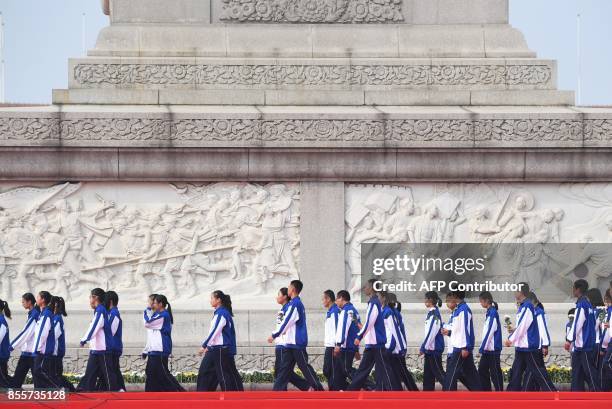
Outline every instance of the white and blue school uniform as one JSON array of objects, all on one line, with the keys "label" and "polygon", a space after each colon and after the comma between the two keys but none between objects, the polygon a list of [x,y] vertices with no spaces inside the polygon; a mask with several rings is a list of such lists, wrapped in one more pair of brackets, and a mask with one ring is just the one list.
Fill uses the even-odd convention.
[{"label": "white and blue school uniform", "polygon": [[9,327],[4,314],[0,313],[0,389],[7,389],[11,387],[10,380],[8,373],[8,362],[10,355],[10,348]]},{"label": "white and blue school uniform", "polygon": [[425,321],[424,332],[424,340],[420,347],[420,351],[424,357],[423,388],[424,391],[431,391],[435,390],[435,384],[436,380],[443,385],[445,374],[442,364],[442,355],[445,346],[444,337],[441,332],[442,326],[442,318],[438,307],[430,307]]},{"label": "white and blue school uniform", "polygon": [[512,376],[506,390],[513,391],[521,391],[523,388],[523,375],[527,372],[531,372],[531,379],[535,380],[542,391],[557,391],[550,378],[546,369],[539,358],[541,343],[539,328],[535,313],[535,308],[529,299],[525,299],[518,307],[516,319],[517,324],[515,329],[508,338],[515,348],[515,359],[512,366]]},{"label": "white and blue school uniform", "polygon": [[11,343],[10,351],[20,349],[21,353],[11,381],[11,387],[15,389],[20,389],[24,382],[28,372],[34,368],[35,344],[35,337],[34,339],[36,323],[40,314],[40,311],[36,306],[28,312],[28,317],[25,325],[23,329]]},{"label": "white and blue school uniform", "polygon": [[323,388],[308,360],[306,349],[308,342],[306,315],[304,306],[299,296],[293,298],[289,301],[286,313],[281,324],[276,331],[271,336],[275,339],[284,334],[285,347],[279,372],[275,380],[273,390],[278,391],[285,391],[289,382],[290,376],[296,365],[300,368],[311,388],[321,391]]},{"label": "white and blue school uniform", "polygon": [[365,384],[373,368],[375,368],[376,386],[376,390],[388,391],[397,390],[398,381],[396,380],[390,364],[389,358],[386,353],[385,344],[387,343],[385,325],[380,301],[376,295],[373,295],[368,302],[366,317],[363,325],[356,338],[365,343],[365,349],[358,369],[354,374],[351,384],[348,386],[348,390],[360,390]]},{"label": "white and blue school uniform", "polygon": [[[471,391],[477,391],[481,389],[478,373],[474,362],[473,351],[475,340],[472,312],[466,302],[460,302],[453,312],[451,319],[451,327],[449,341],[449,351],[453,350],[448,357],[447,362],[447,370],[445,376],[443,387],[444,391],[457,390],[457,381],[461,380],[464,385]],[[465,359],[461,355],[462,350],[466,350],[470,353]]]},{"label": "white and blue school uniform", "polygon": [[502,347],[502,329],[497,309],[492,306],[487,309],[482,335],[482,341],[479,351],[481,356],[478,368],[478,372],[480,376],[481,387],[483,391],[492,391],[491,384],[496,391],[503,391],[503,374],[501,368],[500,358]]},{"label": "white and blue school uniform", "polygon": [[404,331],[403,322],[400,323],[401,317],[401,313],[395,309],[389,306],[385,306],[382,311],[385,328],[386,342],[385,347],[394,376],[397,390],[402,390],[402,383],[405,384],[407,389],[411,391],[419,391],[413,376],[407,367],[405,357],[407,350],[406,336]]},{"label": "white and blue school uniform", "polygon": [[49,307],[45,307],[41,312],[35,328],[35,354],[33,373],[33,382],[35,388],[51,388],[58,389],[61,387],[55,378],[55,372],[53,366],[52,356],[55,349],[55,338],[53,330],[53,313]]},{"label": "white and blue school uniform", "polygon": [[75,392],[75,387],[63,374],[63,359],[65,355],[66,348],[65,343],[65,334],[63,318],[61,314],[55,314],[52,320],[53,332],[55,340],[55,345],[52,357],[54,377],[56,379],[60,386],[71,392]]},{"label": "white and blue school uniform", "polygon": [[219,306],[214,312],[208,335],[201,345],[207,350],[202,360],[199,370],[197,381],[197,391],[215,391],[219,384],[222,391],[243,391],[243,386],[241,378],[236,368],[234,357],[236,354],[236,336],[234,323],[231,313],[224,306]]},{"label": "white and blue school uniform", "polygon": [[337,390],[345,390],[349,384],[348,380],[352,379],[356,369],[351,365],[359,348],[354,343],[359,331],[359,326],[361,323],[359,313],[352,303],[348,302],[342,308],[339,315],[339,321],[337,329],[335,342],[337,347],[340,347],[340,355],[342,375],[336,377],[337,384],[336,387]]},{"label": "white and blue school uniform", "polygon": [[97,391],[98,380],[107,391],[119,391],[116,378],[116,371],[114,370],[112,358],[112,337],[106,308],[100,304],[94,310],[92,320],[85,334],[80,342],[81,346],[89,344],[90,352],[84,376],[80,380],[77,390],[82,391]]},{"label": "white and blue school uniform", "polygon": [[170,372],[168,366],[168,359],[172,352],[172,320],[168,310],[158,311],[153,311],[150,309],[145,309],[143,313],[144,326],[147,330],[147,345],[146,349],[147,359],[147,363],[145,371],[145,392],[173,392],[184,391],[184,389]]},{"label": "white and blue school uniform", "polygon": [[602,391],[606,391],[608,392],[612,391],[612,342],[610,342],[612,337],[612,306],[607,307],[607,312],[605,321],[610,327],[606,329],[602,324],[602,350],[606,351],[604,358],[603,358],[600,370],[600,376],[602,380]]},{"label": "white and blue school uniform", "polygon": [[[539,349],[537,355],[539,367],[545,367],[544,356],[542,349],[550,347],[551,341],[545,311],[539,304],[537,307],[534,307],[534,313],[538,328],[540,339]],[[533,377],[531,373],[527,373],[523,380],[523,390],[528,391],[540,391],[539,386]]]},{"label": "white and blue school uniform", "polygon": [[[324,328],[324,345],[325,349],[324,354],[323,373],[328,381],[328,389],[331,391],[338,390],[338,381],[336,381],[336,374],[340,369],[340,357],[334,357],[334,352],[337,329],[338,327],[340,310],[334,302],[326,313]],[[337,376],[342,376],[339,372]]]},{"label": "white and blue school uniform", "polygon": [[[275,347],[275,352],[274,373],[275,379],[280,370],[280,367],[286,343],[284,334],[282,334],[274,339]],[[293,385],[300,390],[305,391],[309,390],[309,384],[304,378],[298,375],[293,371],[289,376],[289,383]],[[288,302],[281,307],[276,316],[276,321],[275,332],[279,330],[289,305]]]},{"label": "white and blue school uniform", "polygon": [[110,330],[111,332],[111,358],[113,362],[113,367],[119,390],[125,391],[125,384],[123,376],[121,372],[120,363],[120,358],[122,355],[123,350],[122,335],[122,319],[119,311],[117,307],[112,307],[108,313]]},{"label": "white and blue school uniform", "polygon": [[600,391],[601,383],[597,369],[594,364],[596,351],[595,347],[597,335],[596,326],[596,319],[594,313],[594,309],[588,299],[585,296],[578,298],[575,309],[575,317],[566,340],[574,344],[574,352],[572,356],[572,391],[579,391],[584,390],[583,382],[587,382],[592,391]]}]

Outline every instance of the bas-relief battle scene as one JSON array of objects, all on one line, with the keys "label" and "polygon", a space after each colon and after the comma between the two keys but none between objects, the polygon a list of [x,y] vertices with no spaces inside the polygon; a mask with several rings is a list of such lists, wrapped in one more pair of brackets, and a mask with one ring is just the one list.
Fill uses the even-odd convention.
[{"label": "bas-relief battle scene", "polygon": [[0,196],[0,293],[3,299],[18,300],[24,292],[44,288],[52,292],[66,295],[68,301],[84,301],[92,287],[112,288],[122,294],[123,304],[144,300],[148,293],[162,293],[179,305],[188,303],[192,298],[219,288],[255,302],[262,293],[274,293],[277,287],[298,276],[299,248],[299,184],[280,184],[220,183],[199,185],[152,183],[126,183],[119,185],[100,183],[65,183],[52,186],[2,186]]},{"label": "bas-relief battle scene", "polygon": [[[84,299],[92,287],[112,288],[122,293],[126,303],[141,301],[146,293],[162,292],[180,305],[186,305],[196,296],[220,288],[252,306],[256,306],[292,278],[309,279],[299,275],[299,223],[317,223],[300,219],[300,193],[298,183],[243,183],[225,182],[206,184],[133,183],[65,183],[53,185],[1,185],[0,202],[0,297],[16,301],[23,292],[44,288],[66,295],[69,300]],[[596,251],[600,246],[589,247],[589,243],[612,243],[612,184],[422,184],[396,185],[346,185],[345,252],[347,286],[354,295],[359,294],[361,243],[582,243],[582,255],[552,255],[542,251],[536,254],[512,254],[517,274],[509,278],[515,282],[527,280],[537,289],[544,289],[549,275],[584,262],[587,280],[605,286],[611,278],[612,260]]]},{"label": "bas-relief battle scene", "polygon": [[[489,258],[496,275],[485,277],[498,282],[528,282],[538,294],[571,302],[569,291],[572,280],[583,278],[603,289],[607,288],[612,277],[612,253],[600,243],[612,243],[612,185],[596,183],[588,184],[499,184],[493,183],[382,185],[351,185],[346,188],[346,277],[351,294],[358,296],[361,285],[361,243],[483,243],[487,249],[495,249]],[[509,242],[512,246],[498,246]]]}]

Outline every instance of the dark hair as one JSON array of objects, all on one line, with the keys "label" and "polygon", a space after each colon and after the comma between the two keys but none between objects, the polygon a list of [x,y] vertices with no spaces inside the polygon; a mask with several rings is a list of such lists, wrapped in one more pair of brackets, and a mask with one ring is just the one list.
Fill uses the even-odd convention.
[{"label": "dark hair", "polygon": [[118,305],[119,299],[118,294],[114,291],[110,290],[105,293],[105,297],[104,302],[106,308],[109,309],[111,308],[111,302],[113,307],[115,307]]},{"label": "dark hair", "polygon": [[528,297],[534,305],[535,306],[540,308],[544,311],[544,307],[537,296],[534,292],[530,292],[529,297]]},{"label": "dark hair", "polygon": [[375,278],[372,278],[367,281],[367,282],[369,285],[373,287],[376,282],[381,281]]},{"label": "dark hair", "polygon": [[39,295],[44,301],[46,303],[44,304],[48,306],[51,300],[52,296],[48,291],[40,291],[39,294]]},{"label": "dark hair", "polygon": [[581,295],[585,295],[589,288],[589,285],[587,281],[583,279],[579,279],[574,282],[573,287],[574,289],[579,290]]},{"label": "dark hair", "polygon": [[157,302],[162,304],[164,308],[166,308],[167,311],[169,315],[171,324],[173,324],[173,316],[171,306],[167,299],[165,295],[159,294],[155,294],[153,299]]},{"label": "dark hair", "polygon": [[53,296],[49,304],[49,308],[52,310],[54,314],[59,314],[63,316],[67,316],[67,314],[65,308],[65,302],[63,298],[58,296]]},{"label": "dark hair", "polygon": [[519,282],[518,285],[519,287],[519,291],[523,296],[528,297],[529,297],[530,291],[530,287],[528,283],[524,282]]},{"label": "dark hair", "polygon": [[227,309],[231,316],[233,317],[232,303],[230,295],[224,293],[224,292],[220,290],[216,290],[212,293],[215,298],[222,300],[221,301],[221,303],[223,307]]},{"label": "dark hair", "polygon": [[34,307],[35,309],[39,310],[38,306],[37,306],[35,298],[33,294],[29,292],[28,293],[24,293],[22,296],[22,299],[26,301],[31,303]]},{"label": "dark hair", "polygon": [[350,302],[351,298],[350,294],[348,291],[344,290],[340,290],[337,294],[337,298],[341,298],[346,301],[349,302]]},{"label": "dark hair", "polygon": [[452,292],[450,293],[455,297],[461,300],[464,300],[465,298],[465,291],[459,290],[450,291]]},{"label": "dark hair", "polygon": [[396,308],[397,302],[397,297],[395,293],[388,292],[385,297],[387,305],[394,309]]},{"label": "dark hair", "polygon": [[303,283],[299,280],[292,280],[290,283],[290,285],[294,287],[298,294],[300,294],[303,288]]},{"label": "dark hair", "polygon": [[97,298],[100,303],[104,304],[105,298],[105,292],[103,289],[99,288],[93,288],[95,289],[91,290],[91,295]]},{"label": "dark hair", "polygon": [[433,304],[439,307],[442,305],[442,301],[436,291],[430,291],[426,292],[424,297],[426,300],[430,300]]},{"label": "dark hair", "polygon": [[149,299],[154,300],[158,294],[152,293],[154,294],[150,294],[148,297]]},{"label": "dark hair", "polygon": [[605,293],[604,300],[607,300],[608,302],[612,302],[612,295],[610,289],[607,289]]},{"label": "dark hair", "polygon": [[486,291],[479,293],[479,298],[480,300],[484,300],[491,304],[495,309],[496,310],[498,310],[498,303],[494,301],[491,292],[487,291]]},{"label": "dark hair", "polygon": [[575,313],[575,308],[573,307],[574,308],[570,308],[568,311],[568,316],[570,315],[574,315]]},{"label": "dark hair", "polygon": [[279,291],[281,294],[283,296],[287,298],[287,300],[290,300],[291,298],[288,293],[288,289],[287,287],[283,287],[279,289]]},{"label": "dark hair", "polygon": [[604,302],[601,291],[597,288],[591,288],[586,291],[586,296],[594,307],[600,307],[605,305]]},{"label": "dark hair", "polygon": [[0,299],[0,313],[3,313],[6,317],[10,319],[11,317],[11,312],[7,302]]},{"label": "dark hair", "polygon": [[328,297],[332,302],[335,302],[336,297],[334,293],[331,289],[329,289],[324,291],[324,295]]},{"label": "dark hair", "polygon": [[401,312],[401,308],[402,306],[401,302],[397,301],[395,304],[395,309],[399,312]]}]

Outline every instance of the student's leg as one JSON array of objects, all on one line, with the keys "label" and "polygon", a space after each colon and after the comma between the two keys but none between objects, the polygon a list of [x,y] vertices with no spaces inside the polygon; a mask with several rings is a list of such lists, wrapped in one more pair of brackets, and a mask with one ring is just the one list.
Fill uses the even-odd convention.
[{"label": "student's leg", "polygon": [[160,355],[148,355],[146,368],[145,373],[146,374],[145,389],[146,392],[159,392],[164,391],[163,384],[162,386],[159,379],[159,375],[162,370],[162,360]]},{"label": "student's leg", "polygon": [[124,391],[126,390],[125,385],[125,383],[123,375],[121,371],[120,362],[120,356],[122,356],[118,353],[113,353],[112,355],[113,363],[112,361],[113,368],[115,372],[115,376],[117,384],[118,390],[122,390]]},{"label": "student's leg", "polygon": [[539,385],[541,391],[545,391],[550,392],[556,391],[556,388],[549,376],[546,367],[541,364],[538,360],[537,356],[538,352],[524,352],[521,354],[525,354],[525,359],[528,371],[531,372],[532,376]]},{"label": "student's leg", "polygon": [[242,382],[239,376],[236,376],[237,372],[234,361],[233,356],[230,355],[227,348],[220,348],[215,351],[215,368],[222,391],[238,391],[242,390]]},{"label": "student's leg", "polygon": [[448,356],[446,374],[443,385],[443,391],[457,391],[457,381],[462,371],[461,365],[462,361],[460,352],[454,352]]},{"label": "student's leg", "polygon": [[480,360],[478,366],[478,372],[482,389],[484,391],[491,391],[492,365],[491,358],[494,356],[491,354],[480,354]]},{"label": "student's leg", "polygon": [[435,358],[433,355],[424,354],[423,381],[423,391],[435,391],[435,384],[434,367],[435,363],[433,362]]},{"label": "student's leg", "polygon": [[390,357],[391,354],[384,348],[374,348],[375,356],[375,378],[377,378],[377,389],[385,391],[398,391],[403,389],[391,366]]},{"label": "student's leg", "polygon": [[288,383],[290,378],[290,374],[294,372],[296,362],[293,355],[289,349],[283,348],[281,351],[281,357],[280,361],[279,370],[276,376],[273,387],[273,391],[286,391]]},{"label": "student's leg", "polygon": [[113,360],[112,353],[104,353],[102,354],[98,354],[97,358],[99,362],[100,374],[104,381],[108,391],[118,391],[119,389],[117,380],[116,375],[116,371],[113,364]]},{"label": "student's leg", "polygon": [[63,358],[59,357],[54,357],[53,362],[54,360],[54,370],[56,378],[60,383],[63,388],[70,392],[75,392],[75,388],[73,384],[64,376],[63,371]]},{"label": "student's leg", "polygon": [[94,354],[90,353],[88,359],[85,372],[78,385],[77,388],[78,391],[84,391],[88,392],[95,391],[97,380],[99,376],[100,369],[99,364]]},{"label": "student's leg", "polygon": [[334,374],[334,378],[333,389],[329,389],[337,391],[342,390],[346,390],[348,384],[347,379],[347,375],[346,371],[344,367],[344,357],[342,352],[337,356],[332,356],[332,362]]},{"label": "student's leg", "polygon": [[332,363],[333,352],[333,348],[327,346],[324,351],[323,374],[327,380],[328,384],[328,390],[334,390],[334,383]]},{"label": "student's leg", "polygon": [[304,375],[306,380],[313,389],[319,391],[323,391],[324,389],[319,380],[313,367],[309,364],[308,359],[307,353],[305,349],[291,349],[291,353],[293,354],[295,362]]},{"label": "student's leg", "polygon": [[472,352],[465,358],[461,358],[463,362],[461,364],[462,372],[461,370],[462,379],[462,383],[471,391],[481,391],[480,379],[474,361],[474,356]]},{"label": "student's leg", "polygon": [[207,391],[211,392],[216,390],[218,385],[220,381],[217,376],[217,373],[215,367],[215,358],[211,350],[207,350],[201,362],[198,374],[197,383],[197,391]]},{"label": "student's leg", "polygon": [[508,391],[521,391],[522,380],[527,366],[525,358],[525,353],[520,351],[515,351],[515,356],[514,361],[511,368],[511,374],[509,382],[506,389]]},{"label": "student's leg", "polygon": [[578,360],[579,359],[585,379],[591,391],[598,392],[600,391],[600,384],[599,375],[597,371],[594,366],[594,359],[592,350],[590,352],[580,351]]},{"label": "student's leg", "polygon": [[375,364],[375,355],[373,350],[369,348],[364,350],[362,355],[360,364],[358,369],[354,373],[350,384],[347,389],[353,391],[360,390],[365,384]]},{"label": "student's leg", "polygon": [[[306,391],[309,389],[309,385],[307,381],[302,377],[298,375],[293,371],[289,374],[289,383],[293,385],[298,389],[302,391]],[[274,376],[275,381],[279,372],[282,358],[282,347],[275,347]]]},{"label": "student's leg", "polygon": [[54,379],[51,358],[46,356],[37,356],[35,359],[35,366],[34,364],[35,372],[35,388],[40,388],[57,389],[61,388],[58,382]]},{"label": "student's leg", "polygon": [[10,379],[8,373],[8,359],[3,359],[1,360],[0,361],[0,388],[2,389],[6,389],[10,388]]},{"label": "student's leg", "polygon": [[228,354],[230,370],[230,376],[232,376],[236,385],[236,390],[239,391],[244,391],[244,387],[243,383],[242,378],[236,366],[235,357],[234,355]]},{"label": "student's leg", "polygon": [[15,389],[20,389],[25,381],[28,371],[32,370],[33,362],[33,357],[24,355],[21,355],[18,360],[18,362],[13,375],[11,379],[11,387]]},{"label": "student's leg", "polygon": [[160,378],[163,382],[164,387],[164,391],[171,392],[183,392],[186,390],[182,386],[177,380],[171,373],[169,369],[169,359],[168,355],[163,355],[161,361],[162,369],[162,373]]},{"label": "student's leg", "polygon": [[419,390],[414,377],[410,370],[408,369],[405,355],[399,355],[398,357],[400,365],[401,375],[401,379],[404,383],[408,391],[417,391]]},{"label": "student's leg", "polygon": [[501,367],[501,358],[500,354],[494,354],[492,361],[492,365],[490,369],[491,379],[495,391],[499,392],[504,390],[503,381],[504,383],[503,377],[503,373]]}]

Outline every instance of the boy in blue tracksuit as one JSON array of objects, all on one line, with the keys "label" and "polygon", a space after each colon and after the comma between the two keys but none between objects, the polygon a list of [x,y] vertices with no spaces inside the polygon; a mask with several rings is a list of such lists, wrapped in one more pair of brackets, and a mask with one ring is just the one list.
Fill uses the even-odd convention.
[{"label": "boy in blue tracksuit", "polygon": [[481,357],[479,363],[478,370],[481,386],[483,391],[492,391],[491,384],[496,391],[503,391],[503,374],[501,368],[500,358],[502,347],[502,328],[500,322],[498,311],[498,306],[490,292],[486,291],[479,294],[479,300],[483,308],[486,308],[486,316],[482,336],[482,342],[479,351]]},{"label": "boy in blue tracksuit", "polygon": [[452,324],[450,331],[445,331],[450,333],[449,341],[452,348],[452,352],[449,356],[447,362],[447,368],[443,386],[444,391],[457,390],[457,382],[460,378],[467,388],[471,391],[477,391],[481,390],[480,379],[474,362],[473,351],[475,340],[472,313],[469,307],[465,301],[465,291],[451,291],[451,295],[457,303],[457,307],[454,310],[451,318]]},{"label": "boy in blue tracksuit", "polygon": [[601,382],[597,371],[594,364],[595,360],[594,353],[596,353],[595,348],[596,337],[595,328],[595,318],[592,305],[585,295],[588,290],[588,284],[585,280],[581,279],[574,282],[573,289],[573,295],[577,298],[575,314],[574,320],[566,339],[565,348],[568,352],[573,347],[574,351],[572,355],[572,391],[579,391],[583,389],[582,380],[586,381],[592,391],[600,391]]},{"label": "boy in blue tracksuit", "polygon": [[445,373],[442,364],[442,355],[445,346],[444,337],[441,332],[443,324],[439,308],[443,304],[437,292],[431,290],[425,294],[424,301],[428,311],[425,322],[424,333],[425,337],[420,349],[420,355],[424,356],[423,387],[423,391],[434,391],[436,379],[442,385],[444,381]]},{"label": "boy in blue tracksuit", "polygon": [[336,383],[335,390],[345,390],[349,384],[347,380],[352,380],[355,370],[352,365],[353,360],[358,352],[358,346],[355,345],[355,340],[359,332],[361,325],[360,317],[358,311],[350,301],[351,300],[350,293],[345,290],[340,290],[336,297],[336,303],[340,310],[339,321],[336,334],[334,353],[335,356],[339,357],[340,370],[341,374],[335,377]]},{"label": "boy in blue tracksuit", "polygon": [[[324,345],[325,349],[324,354],[323,373],[328,381],[328,389],[331,391],[337,390],[339,380],[338,382],[336,379],[336,374],[340,368],[339,362],[340,357],[334,355],[335,341],[339,319],[340,310],[335,301],[335,295],[333,291],[328,289],[322,294],[322,304],[327,309],[325,321],[324,334]],[[339,372],[337,376],[342,376]]]},{"label": "boy in blue tracksuit", "polygon": [[538,384],[541,391],[557,391],[549,376],[545,366],[542,366],[538,356],[540,352],[540,347],[541,343],[538,325],[535,315],[534,307],[531,301],[528,297],[530,293],[530,289],[528,283],[518,283],[520,290],[515,293],[515,297],[519,305],[516,322],[516,327],[512,330],[508,340],[505,341],[505,346],[510,347],[515,346],[515,359],[511,370],[512,376],[507,387],[507,391],[521,391],[523,383],[523,376],[526,372],[530,372],[532,377]]},{"label": "boy in blue tracksuit", "polygon": [[[531,292],[529,297],[534,306],[534,316],[537,323],[540,340],[539,350],[537,354],[538,362],[538,366],[545,367],[544,359],[548,354],[551,341],[544,307],[535,294],[536,293]],[[522,386],[524,391],[540,391],[539,386],[533,377],[531,373],[527,373],[523,380],[523,384]]]},{"label": "boy in blue tracksuit", "polygon": [[90,298],[90,305],[94,312],[93,318],[88,328],[86,333],[80,342],[81,348],[89,342],[90,352],[85,372],[81,379],[77,388],[78,391],[96,391],[99,379],[102,386],[103,384],[107,391],[117,391],[119,390],[112,359],[112,338],[110,326],[108,322],[108,312],[104,305],[105,292],[100,288],[96,288],[91,291]]},{"label": "boy in blue tracksuit", "polygon": [[386,339],[384,322],[381,303],[373,287],[377,279],[370,279],[364,287],[364,294],[369,297],[366,319],[356,338],[354,343],[358,346],[362,340],[366,343],[365,348],[359,367],[353,377],[352,381],[347,390],[360,390],[365,384],[373,368],[375,368],[376,386],[376,390],[383,391],[388,391],[397,390],[398,383],[391,368],[388,357],[385,352]]},{"label": "boy in blue tracksuit", "polygon": [[303,288],[303,283],[298,280],[293,280],[288,287],[288,292],[291,299],[286,313],[280,326],[268,339],[268,343],[273,343],[275,339],[282,335],[285,335],[285,349],[279,371],[274,383],[273,390],[278,391],[286,391],[290,376],[293,373],[296,363],[302,372],[311,389],[315,390],[322,391],[323,387],[318,379],[314,370],[308,362],[308,358],[306,350],[308,339],[306,317],[304,306],[299,296]]},{"label": "boy in blue tracksuit", "polygon": [[215,391],[219,384],[222,391],[243,391],[243,383],[235,365],[236,345],[236,336],[232,308],[231,297],[217,289],[211,294],[210,303],[215,310],[208,335],[202,344],[200,355],[204,354],[199,370],[197,384],[197,391]]}]

